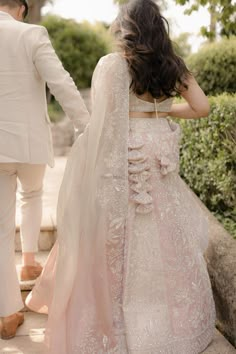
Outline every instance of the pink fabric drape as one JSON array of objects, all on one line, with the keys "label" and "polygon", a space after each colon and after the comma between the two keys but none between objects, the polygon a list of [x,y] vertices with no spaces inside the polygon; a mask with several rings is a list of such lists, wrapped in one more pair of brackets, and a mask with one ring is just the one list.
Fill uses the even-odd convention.
[{"label": "pink fabric drape", "polygon": [[[46,341],[49,348],[54,348],[55,341],[63,354],[70,352],[66,345],[67,328],[74,325],[82,329],[81,338],[93,335],[96,340],[93,351],[97,353],[112,349],[116,345],[114,330],[114,317],[121,316],[120,292],[122,288],[122,276],[117,276],[118,261],[123,250],[125,226],[128,204],[128,168],[127,164],[129,80],[124,80],[128,75],[128,70],[126,62],[119,54],[115,53],[101,59],[94,73],[92,90],[93,106],[93,111],[90,123],[84,132],[75,143],[69,156],[64,177],[59,195],[57,219],[58,231],[58,239],[42,275],[38,281],[33,292],[28,298],[27,302],[28,306],[35,310],[44,312],[48,310],[48,329],[46,333]],[[76,299],[78,311],[76,323],[72,324],[66,323],[65,313],[73,302],[71,295],[75,286],[80,297]],[[51,273],[53,258],[55,263],[53,277]],[[112,254],[112,259],[107,260],[107,254]],[[60,336],[61,346],[57,341]],[[82,348],[83,342],[77,344]]]}]

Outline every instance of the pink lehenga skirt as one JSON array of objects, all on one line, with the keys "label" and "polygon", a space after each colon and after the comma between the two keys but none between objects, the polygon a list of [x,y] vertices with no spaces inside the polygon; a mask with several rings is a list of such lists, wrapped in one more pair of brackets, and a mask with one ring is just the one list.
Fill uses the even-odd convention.
[{"label": "pink lehenga skirt", "polygon": [[[116,347],[108,351],[100,349],[96,336],[85,328],[90,323],[89,313],[81,320],[78,315],[81,311],[78,307],[79,291],[78,283],[75,282],[65,317],[65,324],[50,324],[54,332],[58,327],[58,339],[48,351],[53,354],[106,354],[110,353],[125,354],[200,354],[212,340],[215,324],[215,310],[211,287],[206,265],[203,255],[208,243],[208,224],[203,212],[193,196],[178,174],[180,129],[178,125],[163,118],[158,119],[134,118],[129,121],[128,163],[129,187],[129,202],[123,253],[115,261],[117,273],[122,271],[123,285],[119,292],[120,309],[114,315],[114,330],[116,334]],[[57,250],[57,244],[50,256],[41,280],[28,301],[30,307],[37,310],[47,302],[46,297],[50,297],[48,291],[53,281],[53,271]],[[112,259],[112,254],[107,254],[108,258]]]}]

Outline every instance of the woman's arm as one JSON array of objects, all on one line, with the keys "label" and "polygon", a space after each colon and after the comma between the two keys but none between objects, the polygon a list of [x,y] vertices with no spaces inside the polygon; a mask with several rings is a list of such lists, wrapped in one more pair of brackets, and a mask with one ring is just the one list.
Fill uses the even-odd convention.
[{"label": "woman's arm", "polygon": [[173,117],[188,119],[195,118],[208,117],[210,110],[210,106],[208,100],[206,96],[192,75],[190,75],[186,83],[188,85],[188,89],[182,89],[181,95],[185,100],[187,102],[178,104],[173,104],[171,111],[169,115]]}]

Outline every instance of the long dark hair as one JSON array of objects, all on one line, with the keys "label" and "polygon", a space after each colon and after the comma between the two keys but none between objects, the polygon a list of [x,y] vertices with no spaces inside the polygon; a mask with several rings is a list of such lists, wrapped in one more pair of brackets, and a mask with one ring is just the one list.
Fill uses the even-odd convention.
[{"label": "long dark hair", "polygon": [[129,69],[131,77],[131,89],[135,94],[141,95],[148,91],[154,98],[171,97],[177,93],[180,93],[180,89],[187,88],[186,79],[190,73],[182,59],[174,53],[172,43],[169,37],[169,28],[167,20],[160,14],[159,8],[155,2],[151,0],[130,0],[128,3],[120,7],[120,12],[112,27],[112,31],[129,65]]}]

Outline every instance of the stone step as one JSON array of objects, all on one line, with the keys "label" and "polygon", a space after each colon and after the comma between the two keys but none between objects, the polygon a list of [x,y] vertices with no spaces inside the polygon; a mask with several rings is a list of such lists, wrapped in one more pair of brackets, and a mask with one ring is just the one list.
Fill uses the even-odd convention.
[{"label": "stone step", "polygon": [[[45,327],[47,319],[47,316],[30,312],[25,314],[25,321],[23,325],[18,329],[16,337],[8,341],[0,340],[0,354],[5,354],[9,353],[14,354],[43,354],[45,350],[45,347],[43,343],[44,339]],[[235,354],[236,351],[226,339],[216,330],[213,342],[202,354]]]},{"label": "stone step", "polygon": [[45,324],[48,316],[30,312],[25,314],[25,321],[23,325],[18,329],[16,337],[10,340],[6,341],[0,339],[0,354],[5,354],[9,353],[14,354],[43,354],[45,349],[43,342],[44,338]]},{"label": "stone step", "polygon": [[[43,346],[44,328],[46,321],[47,316],[33,313],[25,307],[23,310],[24,311],[26,320],[24,325],[20,328],[15,339],[11,341],[12,349],[10,345],[10,351],[4,351],[1,346],[3,341],[0,340],[0,353],[4,354],[8,352],[18,354],[36,354],[43,353]],[[211,344],[202,354],[236,354],[236,350],[225,338],[218,330],[216,330],[213,342]],[[35,284],[35,281],[22,282],[19,280],[21,289],[23,301],[24,301],[26,297],[33,288]],[[46,251],[42,251],[37,254],[37,261],[44,265],[50,252]],[[16,266],[19,273],[19,267],[21,263],[21,252],[16,252],[15,255]]]},{"label": "stone step", "polygon": [[[46,224],[45,221],[42,225],[39,237],[38,245],[39,249],[39,251],[50,251],[56,240],[57,236],[57,231],[56,227],[53,222],[52,220],[50,224],[49,220]],[[18,225],[16,229],[15,246],[15,251],[17,252],[21,252],[22,248],[21,247],[20,234],[19,230],[19,226]]]},{"label": "stone step", "polygon": [[[44,330],[47,316],[34,313],[25,308],[24,310],[25,316],[25,322],[23,326],[18,330],[16,338],[6,343],[6,342],[0,340],[0,354],[12,353],[15,354],[43,354],[44,348],[43,342],[44,336]],[[217,329],[215,333],[213,342],[211,344],[202,354],[236,354],[236,350],[225,338]],[[30,281],[26,282],[20,282],[21,291],[23,300],[33,288],[35,281]],[[44,265],[49,254],[48,250],[43,252],[39,252],[37,256],[37,261]],[[21,263],[21,253],[17,251],[15,255],[16,265],[18,270]]]}]

